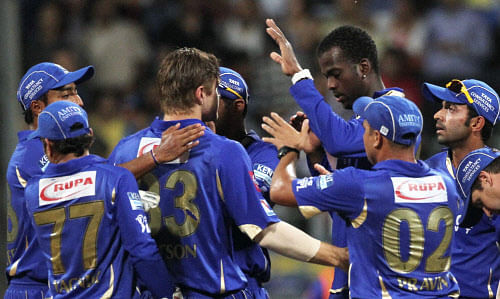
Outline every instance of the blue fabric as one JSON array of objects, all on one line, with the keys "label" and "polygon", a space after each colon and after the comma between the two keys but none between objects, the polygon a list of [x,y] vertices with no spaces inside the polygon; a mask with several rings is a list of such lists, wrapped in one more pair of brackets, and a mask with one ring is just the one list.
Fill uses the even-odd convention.
[{"label": "blue fabric", "polygon": [[42,176],[30,180],[25,192],[27,207],[49,270],[50,295],[54,295],[58,298],[97,298],[105,294],[119,298],[131,298],[136,296],[136,277],[134,273],[134,266],[144,261],[149,262],[150,268],[146,273],[141,273],[144,269],[135,267],[141,278],[148,277],[144,282],[154,295],[161,296],[170,296],[172,290],[171,281],[168,276],[149,276],[150,272],[164,274],[166,270],[154,241],[150,236],[146,217],[143,210],[134,176],[126,169],[109,165],[106,160],[94,155],[89,155],[58,164],[49,164]]},{"label": "blue fabric", "polygon": [[[200,143],[177,161],[160,165],[151,172],[151,176],[143,179],[140,183],[158,190],[161,197],[159,209],[150,213],[153,235],[159,247],[163,258],[175,279],[175,283],[182,288],[220,296],[221,292],[230,292],[242,290],[246,287],[247,281],[241,267],[234,261],[235,253],[233,228],[248,224],[262,229],[279,220],[260,193],[253,174],[250,160],[241,144],[215,134],[207,130],[200,139]],[[121,140],[110,156],[112,162],[118,164],[129,161],[146,151],[146,145],[158,142],[162,132],[178,122],[169,122],[155,119],[150,127]],[[180,120],[181,128],[201,121],[193,119]],[[187,269],[196,269],[196,271],[184,271]],[[220,290],[222,285],[226,286],[224,290]]]},{"label": "blue fabric", "polygon": [[[451,243],[440,252],[438,267],[434,264],[433,252],[443,243],[452,242],[453,234],[453,224],[457,211],[457,195],[453,180],[428,167],[424,162],[412,163],[396,160],[387,160],[374,165],[373,170],[361,170],[351,167],[336,171],[329,175],[293,180],[293,190],[299,206],[315,207],[320,211],[335,211],[351,224],[347,241],[351,263],[350,272],[350,294],[352,298],[381,298],[386,291],[393,298],[409,298],[417,296],[432,298],[448,296],[458,291],[458,285],[454,282],[453,275],[446,269],[451,253]],[[406,265],[411,253],[412,262]],[[437,225],[438,230],[433,229]]]},{"label": "blue fabric", "polygon": [[[489,219],[484,213],[479,222],[471,228],[465,228],[459,227],[458,218],[455,224],[455,239],[452,245],[452,261],[450,270],[457,279],[460,289],[461,296],[475,298],[491,298],[495,296],[500,278],[500,255],[498,251],[497,244],[499,240],[500,228],[500,218],[496,217]],[[430,167],[434,168],[454,179],[453,173],[456,173],[450,158],[451,153],[448,149],[444,149],[443,151],[432,156],[426,161]]]}]

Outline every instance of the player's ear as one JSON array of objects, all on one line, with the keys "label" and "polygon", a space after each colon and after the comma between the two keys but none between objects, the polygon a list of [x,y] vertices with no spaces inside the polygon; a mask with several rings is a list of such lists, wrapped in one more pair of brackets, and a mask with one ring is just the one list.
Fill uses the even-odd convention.
[{"label": "player's ear", "polygon": [[37,116],[36,117],[44,110],[46,106],[44,102],[40,100],[33,100],[30,105],[30,108],[33,114],[33,116]]},{"label": "player's ear", "polygon": [[492,177],[491,177],[490,173],[483,171],[482,170],[479,174],[477,179],[480,181],[481,185],[484,189],[485,186],[491,186],[493,183]]},{"label": "player's ear", "polygon": [[205,87],[202,85],[201,85],[197,87],[194,93],[195,93],[195,99],[197,104],[202,105],[203,105],[205,94]]},{"label": "player's ear", "polygon": [[383,141],[384,143],[383,137],[379,131],[377,130],[373,130],[374,137],[373,140],[373,144],[374,148],[380,149],[382,145]]},{"label": "player's ear", "polygon": [[246,105],[244,100],[242,99],[237,99],[233,101],[233,106],[236,111],[243,113],[244,110]]},{"label": "player's ear", "polygon": [[370,62],[367,58],[362,58],[358,64],[357,66],[358,76],[364,79],[370,72],[372,68],[372,66]]},{"label": "player's ear", "polygon": [[470,120],[470,126],[473,131],[475,131],[480,132],[484,126],[485,124],[485,118],[482,116],[478,116],[473,118]]}]

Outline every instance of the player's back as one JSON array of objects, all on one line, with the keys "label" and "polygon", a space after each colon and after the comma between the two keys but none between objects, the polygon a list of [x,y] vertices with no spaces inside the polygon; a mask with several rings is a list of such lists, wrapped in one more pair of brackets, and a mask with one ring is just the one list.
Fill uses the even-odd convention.
[{"label": "player's back", "polygon": [[360,183],[365,201],[365,207],[362,213],[352,221],[352,235],[348,240],[351,260],[354,261],[350,271],[351,297],[356,298],[379,298],[389,294],[393,298],[414,298],[418,296],[432,298],[446,297],[457,293],[458,287],[450,271],[451,242],[453,238],[453,226],[457,208],[456,191],[452,180],[429,168],[422,162],[415,164],[390,159],[374,166],[374,171],[359,171],[364,173]]},{"label": "player's back", "polygon": [[22,131],[18,133],[19,137],[19,142],[9,162],[7,170],[7,179],[9,191],[9,197],[7,201],[7,214],[8,218],[7,237],[7,252],[8,262],[7,273],[12,283],[22,282],[24,284],[28,284],[32,283],[46,285],[47,277],[47,269],[40,250],[35,240],[35,233],[25,206],[25,200],[24,191],[28,180],[35,176],[42,174],[42,169],[47,165],[48,161],[43,151],[43,147],[40,140],[27,140],[26,138],[33,131]]},{"label": "player's back", "polygon": [[135,284],[130,255],[124,248],[135,246],[134,241],[126,241],[123,235],[133,236],[136,230],[145,230],[147,220],[132,218],[133,222],[123,226],[126,211],[121,207],[126,206],[139,213],[142,209],[136,187],[134,192],[135,179],[127,170],[107,164],[105,160],[97,156],[90,155],[60,164],[50,164],[44,175],[29,182],[26,192],[28,208],[38,235],[38,240],[48,262],[51,293],[56,298],[95,298],[102,297],[133,298],[135,291]]}]

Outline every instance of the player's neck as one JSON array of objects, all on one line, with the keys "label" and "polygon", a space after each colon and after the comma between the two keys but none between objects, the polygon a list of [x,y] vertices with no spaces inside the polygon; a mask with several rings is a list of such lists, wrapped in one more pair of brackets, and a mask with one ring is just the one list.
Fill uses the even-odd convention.
[{"label": "player's neck", "polygon": [[55,153],[48,156],[49,161],[53,164],[58,164],[67,162],[71,160],[81,158],[85,156],[89,155],[89,150],[85,150],[83,154],[84,155],[78,156],[77,157],[75,153],[63,154],[57,154]]},{"label": "player's neck", "polygon": [[414,152],[414,146],[406,148],[407,149],[397,149],[389,147],[383,146],[386,147],[382,150],[380,150],[376,158],[376,163],[378,163],[387,160],[399,160],[412,163],[416,163],[416,160]]},{"label": "player's neck", "polygon": [[465,156],[469,153],[473,151],[481,148],[485,146],[484,142],[481,139],[477,140],[473,140],[473,138],[469,138],[460,144],[461,145],[450,146],[451,150],[452,157],[452,162],[455,169],[457,168],[459,164]]},{"label": "player's neck", "polygon": [[385,89],[385,86],[380,76],[374,73],[369,78],[371,81],[369,88],[368,94],[367,96],[373,97],[374,93],[381,90]]},{"label": "player's neck", "polygon": [[240,142],[243,140],[247,133],[244,125],[240,125],[242,126],[228,126],[221,128],[217,129],[217,134],[224,136],[227,138]]},{"label": "player's neck", "polygon": [[202,110],[198,111],[195,109],[191,111],[184,111],[177,113],[165,113],[163,117],[164,122],[165,121],[177,121],[187,119],[197,119],[201,120],[202,116],[201,111]]}]

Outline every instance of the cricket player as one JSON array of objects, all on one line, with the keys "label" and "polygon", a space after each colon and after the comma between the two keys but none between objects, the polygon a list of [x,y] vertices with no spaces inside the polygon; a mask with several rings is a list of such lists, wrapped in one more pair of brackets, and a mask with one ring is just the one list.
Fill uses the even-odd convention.
[{"label": "cricket player", "polygon": [[88,153],[93,140],[93,133],[89,125],[86,112],[79,105],[66,101],[58,101],[47,106],[39,116],[39,128],[31,134],[29,138],[41,138],[49,163],[43,175],[29,180],[25,192],[26,205],[49,273],[49,297],[58,298],[139,298],[136,288],[137,278],[158,298],[171,297],[173,290],[172,282],[155,244],[149,233],[149,229],[134,176],[127,169],[109,165],[105,159]]},{"label": "cricket player", "polygon": [[[153,235],[158,245],[160,252],[184,298],[248,298],[253,296],[241,267],[235,262],[235,246],[231,226],[236,226],[252,240],[260,245],[299,260],[341,266],[347,259],[345,250],[317,240],[279,219],[257,189],[249,157],[241,144],[207,130],[199,140],[199,145],[175,161],[162,164],[151,172],[158,181],[160,196],[159,211],[151,213],[151,223],[160,223],[158,231]],[[216,120],[219,97],[217,91],[219,68],[216,56],[194,48],[181,48],[170,53],[162,60],[157,79],[163,118],[156,118],[149,127],[123,139],[110,155],[112,160],[119,163],[136,157],[142,148],[159,137],[159,132],[178,123],[182,126]]]},{"label": "cricket player", "polygon": [[[7,204],[8,217],[7,238],[7,251],[8,263],[6,271],[9,282],[9,286],[5,294],[5,298],[44,298],[48,288],[47,279],[48,272],[36,242],[35,236],[26,213],[24,194],[24,189],[28,180],[43,173],[49,162],[43,150],[42,142],[38,139],[28,139],[27,136],[38,127],[38,117],[47,105],[57,101],[69,100],[83,107],[83,101],[78,94],[77,85],[93,77],[94,69],[91,65],[71,73],[60,65],[48,62],[44,62],[31,67],[21,79],[17,93],[17,98],[23,110],[25,121],[31,129],[18,133],[19,142],[8,164],[7,172],[8,190],[10,194]],[[196,125],[178,131],[176,126],[162,133],[160,142],[155,146],[154,151],[122,165],[134,173],[136,177],[140,177],[145,173],[156,166],[152,154],[154,153],[157,160],[162,162],[171,160],[190,148],[197,145],[197,141],[191,142],[203,134],[203,126]]]},{"label": "cricket player", "polygon": [[[302,69],[294,53],[292,46],[283,33],[272,19],[266,20],[267,32],[274,40],[280,48],[280,53],[272,52],[271,57],[274,61],[280,64],[284,74],[292,77],[292,86],[290,92],[309,120],[311,132],[309,139],[296,138],[293,144],[283,145],[288,147],[278,149],[284,155],[290,148],[306,151],[309,167],[313,176],[317,173],[314,168],[314,163],[320,163],[328,169],[340,169],[350,166],[362,169],[370,169],[372,165],[367,159],[363,144],[363,120],[354,114],[351,120],[347,121],[334,112],[316,88],[309,70]],[[379,72],[379,65],[376,45],[371,37],[362,29],[352,26],[342,26],[335,29],[320,42],[317,49],[317,56],[322,75],[326,77],[328,89],[332,91],[337,101],[341,103],[345,109],[352,109],[353,101],[362,96],[367,96],[375,98],[385,95],[395,95],[404,97],[403,89],[397,88],[385,88]],[[330,299],[349,299],[349,290],[346,273],[340,269],[335,269],[334,279],[330,291]],[[347,232],[348,226],[336,213],[332,211],[332,244],[342,247],[347,245]],[[293,205],[296,203],[284,202],[276,202],[283,205]],[[419,138],[417,144],[421,143]]]},{"label": "cricket player", "polygon": [[[294,167],[290,167],[299,155],[292,150],[282,158],[275,171],[271,188],[271,198],[284,197],[296,201],[303,215],[309,217],[324,211],[336,211],[351,227],[347,241],[350,256],[349,281],[351,298],[446,298],[459,296],[459,288],[450,270],[454,221],[457,211],[457,197],[455,185],[452,179],[428,167],[424,162],[415,160],[414,147],[423,125],[422,115],[415,104],[407,99],[395,96],[383,96],[376,99],[361,97],[353,105],[354,112],[363,118],[364,133],[363,138],[367,158],[374,165],[372,170],[362,170],[350,167],[335,171],[331,174],[299,179],[295,179]],[[266,118],[266,124],[272,129],[268,132],[280,131],[282,119]],[[287,142],[276,138],[275,144]]]},{"label": "cricket player", "polygon": [[[498,121],[500,101],[498,94],[487,84],[479,80],[470,79],[466,80],[452,80],[444,87],[424,82],[423,89],[423,95],[428,100],[439,103],[441,107],[435,114],[437,139],[439,143],[445,145],[445,149],[426,160],[429,166],[441,170],[455,180],[456,169],[466,155],[471,151],[483,148],[488,149],[485,143],[490,139],[494,125]],[[498,237],[500,230],[500,220],[496,216],[490,217],[484,214],[482,210],[471,206],[469,210],[471,214],[468,218],[476,222],[463,221],[463,217],[456,218],[455,227],[455,240],[452,246],[452,259],[451,270],[460,285],[460,298],[494,298],[497,290],[500,277],[500,255],[497,247]]]},{"label": "cricket player", "polygon": [[[250,157],[254,176],[260,191],[269,204],[273,205],[269,198],[269,191],[274,169],[279,162],[276,148],[271,144],[264,142],[253,130],[247,131],[245,125],[245,117],[247,113],[250,96],[247,83],[239,73],[229,68],[219,67],[220,74],[217,89],[220,95],[218,115],[216,122],[216,133],[241,143]],[[235,256],[241,269],[245,274],[249,285],[256,298],[269,298],[267,292],[261,285],[270,280],[271,262],[268,252],[249,239],[247,235],[234,226],[233,232],[234,236]]]}]

